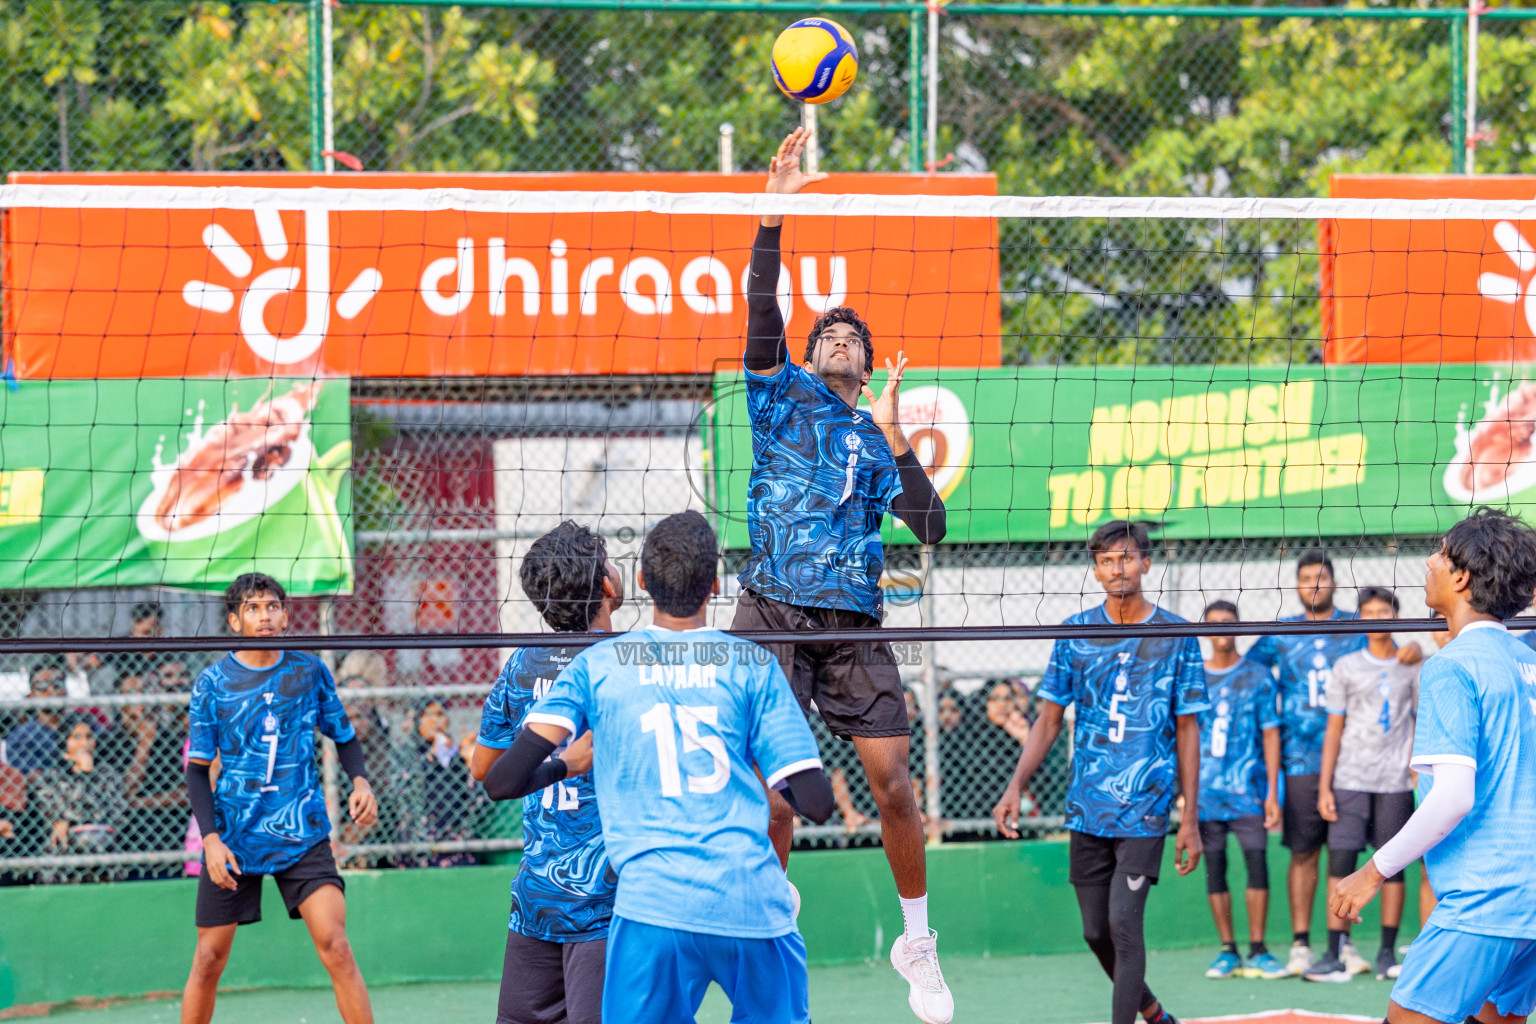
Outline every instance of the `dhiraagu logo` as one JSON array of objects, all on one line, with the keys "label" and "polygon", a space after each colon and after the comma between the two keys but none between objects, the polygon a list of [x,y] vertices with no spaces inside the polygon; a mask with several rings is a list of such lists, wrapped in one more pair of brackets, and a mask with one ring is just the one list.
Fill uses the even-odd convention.
[{"label": "dhiraagu logo", "polygon": [[46,475],[44,469],[0,470],[0,529],[40,522]]},{"label": "dhiraagu logo", "polygon": [[972,456],[971,419],[963,402],[952,390],[938,385],[925,385],[902,391],[899,402],[899,417],[902,428],[918,458],[928,473],[941,499],[948,499],[962,481]]}]

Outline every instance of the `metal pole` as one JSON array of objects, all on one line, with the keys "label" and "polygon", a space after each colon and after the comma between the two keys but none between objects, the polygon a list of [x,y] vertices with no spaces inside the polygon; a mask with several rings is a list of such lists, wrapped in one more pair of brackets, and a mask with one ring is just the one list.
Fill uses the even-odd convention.
[{"label": "metal pole", "polygon": [[805,171],[809,174],[816,174],[819,168],[818,106],[807,103],[803,105],[802,122],[808,133],[807,144],[805,150]]},{"label": "metal pole", "polygon": [[325,82],[323,51],[324,0],[308,0],[309,94],[308,124],[309,132],[309,170],[320,171],[325,169],[322,153],[324,149],[324,104]]},{"label": "metal pole", "polygon": [[320,0],[322,11],[323,67],[323,153],[324,169],[327,174],[335,172],[335,160],[333,154],[335,150],[334,123],[334,78],[333,15],[331,0]]},{"label": "metal pole", "polygon": [[[942,821],[941,787],[944,783],[941,763],[938,715],[939,701],[935,643],[928,642],[924,644],[923,685],[924,702],[923,715],[925,762],[925,810],[930,822],[937,824]],[[924,567],[921,609],[921,621],[926,627],[934,624],[934,609],[931,582],[932,578],[933,546],[925,544],[922,549]],[[942,828],[935,827],[929,838],[930,845],[942,841]]]},{"label": "metal pole", "polygon": [[1477,139],[1478,29],[1481,0],[1468,0],[1467,13],[1467,29],[1468,33],[1465,132],[1465,174],[1475,174],[1475,151]]},{"label": "metal pole", "polygon": [[919,12],[914,10],[909,19],[909,143],[909,172],[921,173],[923,169],[922,128],[922,100],[923,96],[921,79],[922,21]]},{"label": "metal pole", "polygon": [[719,170],[721,174],[731,174],[733,170],[733,139],[734,129],[730,123],[721,123],[719,130]]},{"label": "metal pole", "polygon": [[1464,173],[1467,148],[1467,126],[1465,112],[1466,91],[1465,84],[1465,32],[1466,26],[1463,20],[1450,21],[1450,46],[1451,98],[1450,114],[1451,130],[1451,174]]},{"label": "metal pole", "polygon": [[939,58],[939,23],[940,13],[938,0],[928,0],[927,29],[928,38],[926,132],[927,170],[935,170],[937,163],[938,132]]}]

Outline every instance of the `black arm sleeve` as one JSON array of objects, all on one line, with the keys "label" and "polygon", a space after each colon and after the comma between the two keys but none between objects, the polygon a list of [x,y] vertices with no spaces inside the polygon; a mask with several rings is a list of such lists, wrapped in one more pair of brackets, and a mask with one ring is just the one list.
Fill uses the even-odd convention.
[{"label": "black arm sleeve", "polygon": [[351,740],[336,744],[336,749],[339,763],[349,780],[361,777],[367,779],[366,765],[360,741],[355,735]]},{"label": "black arm sleeve", "polygon": [[203,836],[217,833],[215,807],[210,774],[210,765],[188,760],[185,769],[185,778],[188,797],[194,817]]},{"label": "black arm sleeve", "polygon": [[746,347],[744,357],[744,367],[754,372],[765,372],[788,362],[788,351],[783,317],[778,304],[777,290],[780,268],[780,239],[782,228],[760,226],[755,240],[751,261],[747,294],[748,315]]},{"label": "black arm sleeve", "polygon": [[786,777],[780,792],[797,814],[817,824],[824,824],[831,816],[834,809],[834,798],[830,781],[823,770],[818,767],[805,770]]},{"label": "black arm sleeve", "polygon": [[945,508],[915,452],[910,450],[895,459],[903,489],[892,502],[891,511],[905,522],[921,543],[932,544],[942,541],[947,529]]},{"label": "black arm sleeve", "polygon": [[564,760],[550,757],[557,745],[524,727],[509,749],[494,762],[484,781],[485,793],[494,801],[518,799],[544,788],[566,777],[567,767]]}]

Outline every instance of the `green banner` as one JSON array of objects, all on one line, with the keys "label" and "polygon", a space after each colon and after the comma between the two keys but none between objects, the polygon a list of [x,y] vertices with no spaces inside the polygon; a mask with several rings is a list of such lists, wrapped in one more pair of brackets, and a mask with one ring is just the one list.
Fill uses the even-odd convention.
[{"label": "green banner", "polygon": [[[1536,367],[1463,365],[1242,367],[1198,365],[1173,367],[1061,367],[906,372],[901,399],[902,424],[949,508],[946,543],[1081,542],[1094,527],[1115,517],[1160,523],[1168,538],[1236,538],[1430,534],[1441,532],[1477,504],[1515,505],[1536,513],[1536,382]],[[705,422],[705,441],[717,520],[728,548],[748,548],[745,509],[753,453],[741,375],[716,375],[714,404]],[[909,530],[887,521],[888,541],[914,543]]]},{"label": "green banner", "polygon": [[164,585],[220,590],[241,572],[265,571],[297,594],[349,592],[352,588],[349,382],[345,380],[260,379],[167,379],[24,382],[14,391],[0,390],[0,589]]}]

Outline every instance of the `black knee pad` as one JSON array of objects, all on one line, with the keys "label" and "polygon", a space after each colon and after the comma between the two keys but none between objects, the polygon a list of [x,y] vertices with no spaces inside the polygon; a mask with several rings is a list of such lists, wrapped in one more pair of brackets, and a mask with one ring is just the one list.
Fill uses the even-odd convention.
[{"label": "black knee pad", "polygon": [[1360,853],[1360,850],[1336,850],[1329,847],[1328,854],[1328,877],[1338,879],[1346,877],[1355,871]]},{"label": "black knee pad", "polygon": [[1267,857],[1265,849],[1243,851],[1247,877],[1247,887],[1251,890],[1268,890],[1269,886],[1267,868]]},{"label": "black knee pad", "polygon": [[1207,890],[1209,895],[1217,895],[1229,892],[1227,877],[1227,856],[1225,850],[1212,850],[1205,854],[1207,872]]}]

